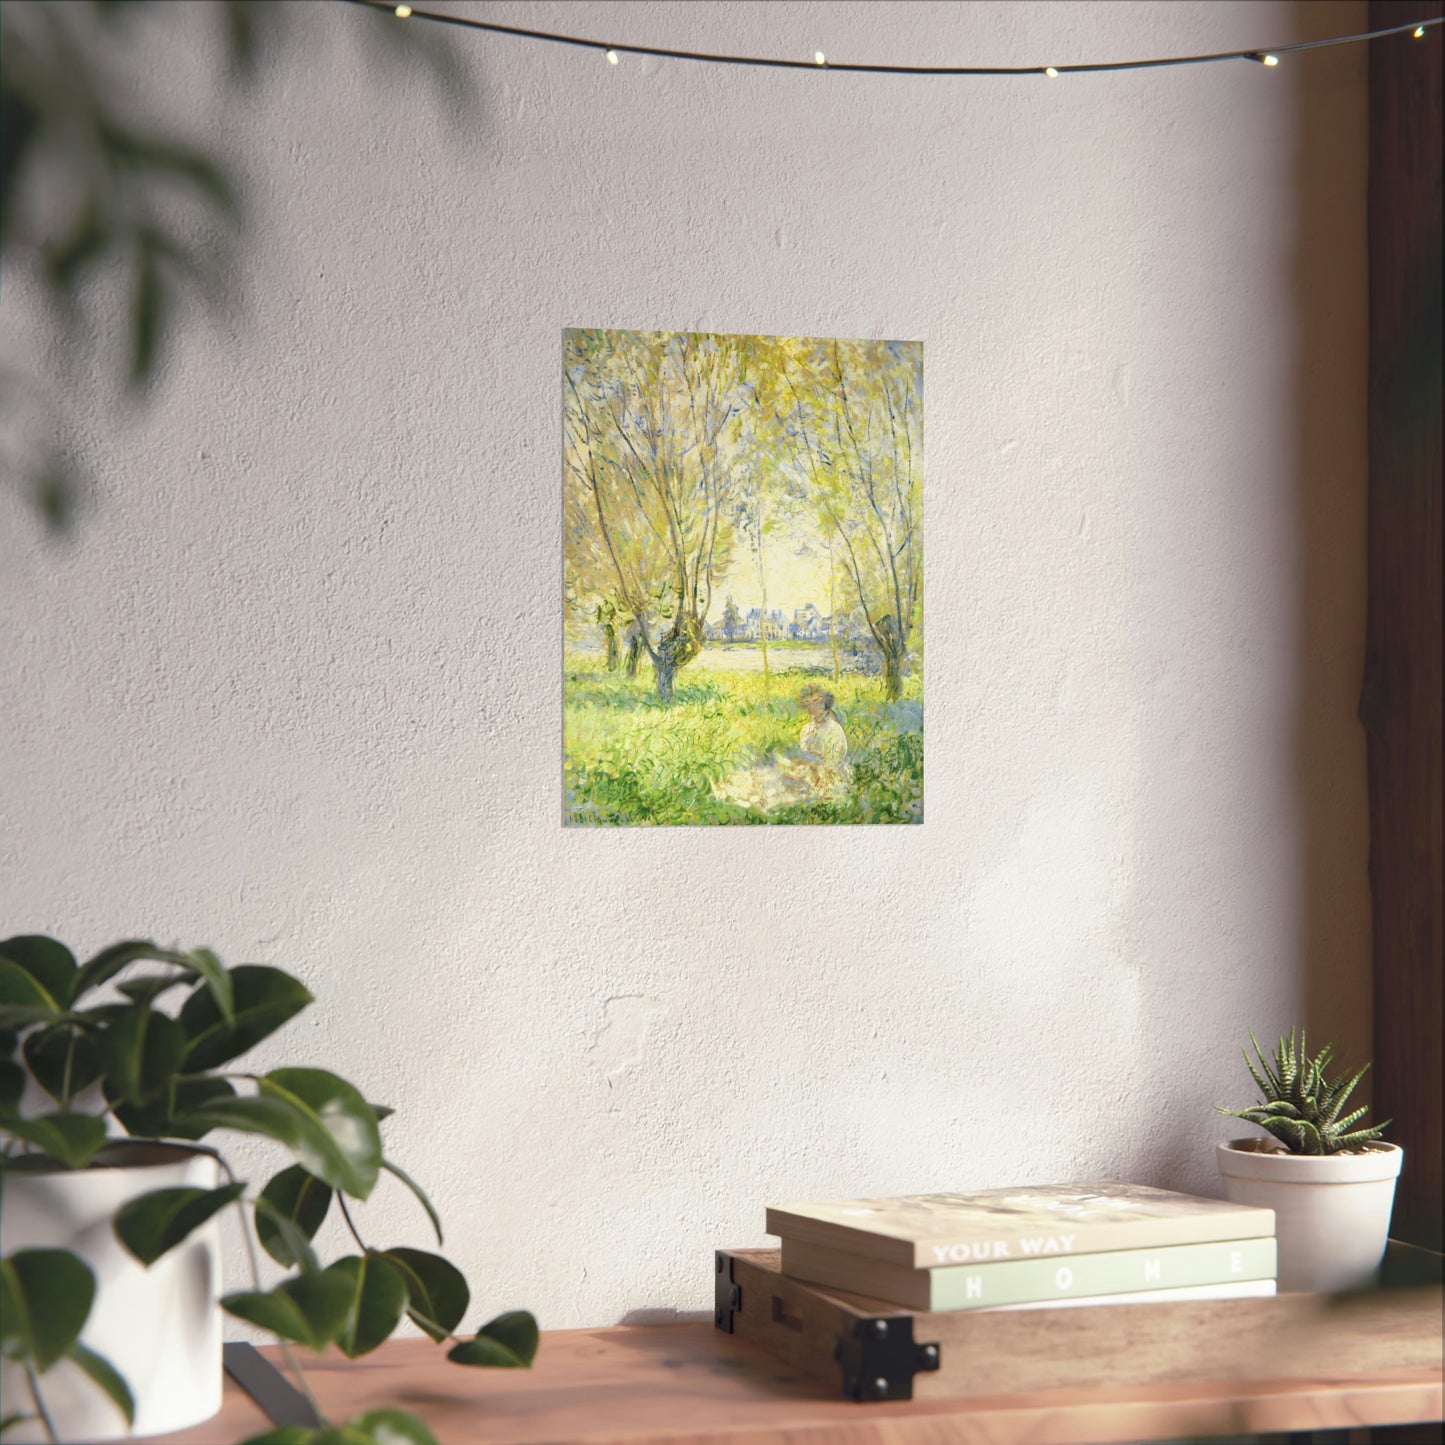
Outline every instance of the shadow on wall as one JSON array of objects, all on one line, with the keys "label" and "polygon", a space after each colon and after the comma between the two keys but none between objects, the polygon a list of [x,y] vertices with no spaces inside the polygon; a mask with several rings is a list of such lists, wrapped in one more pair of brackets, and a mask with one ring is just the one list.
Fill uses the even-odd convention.
[{"label": "shadow on wall", "polygon": [[[1302,1011],[1317,1047],[1334,1039],[1340,1065],[1359,1067],[1371,1054],[1372,1006],[1366,741],[1357,713],[1366,636],[1368,298],[1366,185],[1368,165],[1368,49],[1361,45],[1324,53],[1321,65],[1303,65],[1296,159],[1297,222],[1293,279],[1297,332],[1297,389],[1293,419],[1295,439],[1299,561],[1294,767],[1302,850]],[[1296,6],[1300,41],[1369,28],[1368,5]],[[1360,1104],[1370,1101],[1370,1075],[1360,1085]]]},{"label": "shadow on wall", "polygon": [[[1370,1056],[1371,1036],[1370,913],[1365,735],[1356,715],[1365,644],[1367,476],[1366,421],[1368,330],[1366,211],[1368,124],[1365,46],[1351,46],[1308,54],[1289,62],[1298,108],[1295,120],[1293,256],[1289,271],[1295,348],[1277,357],[1278,370],[1293,378],[1293,404],[1280,412],[1278,466],[1294,469],[1285,522],[1293,531],[1279,551],[1298,591],[1280,598],[1295,614],[1290,682],[1293,694],[1287,731],[1274,727],[1259,738],[1282,773],[1280,795],[1294,803],[1288,865],[1278,869],[1281,953],[1269,957],[1246,932],[1238,941],[1222,935],[1214,960],[1224,990],[1253,975],[1261,983],[1251,996],[1295,1001],[1314,1049],[1333,1039],[1339,1064],[1357,1066]],[[1197,1023],[1207,1033],[1199,1056],[1234,1059],[1230,1099],[1249,1090],[1239,1050],[1252,1027],[1266,1048],[1295,1018],[1252,1016],[1269,1005],[1222,996]],[[1148,1158],[1147,1173],[1156,1186],[1219,1191],[1209,1147],[1212,1104],[1228,1099],[1199,1100],[1200,1115]],[[1291,6],[1298,42],[1367,29],[1367,6],[1361,2]],[[1178,1016],[1172,980],[1147,981],[1144,1018],[1156,1023]],[[1146,760],[1145,787],[1156,784],[1174,763],[1165,753]],[[1265,844],[1240,832],[1240,856]],[[1220,1036],[1226,1021],[1238,1019],[1238,1036]],[[1220,914],[1229,916],[1226,880]],[[1242,333],[1241,353],[1252,344]]]},{"label": "shadow on wall", "polygon": [[642,1308],[630,1310],[618,1320],[618,1324],[626,1326],[647,1326],[681,1324],[713,1324],[714,1318],[712,1311],[683,1311],[666,1307]]}]

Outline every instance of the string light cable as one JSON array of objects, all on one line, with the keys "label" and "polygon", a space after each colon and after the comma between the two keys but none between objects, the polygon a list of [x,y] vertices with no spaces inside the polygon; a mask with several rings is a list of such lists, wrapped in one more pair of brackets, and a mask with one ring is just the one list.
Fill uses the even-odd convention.
[{"label": "string light cable", "polygon": [[555,44],[602,53],[608,64],[616,67],[622,56],[642,56],[724,66],[918,76],[1013,76],[1038,75],[1053,79],[1068,74],[1141,70],[1241,60],[1275,68],[1283,57],[1315,49],[1372,41],[1406,33],[1420,40],[1430,30],[1445,24],[1443,16],[1376,30],[1284,45],[1213,53],[1110,62],[1006,67],[889,65],[830,61],[820,49],[811,60],[710,53],[599,40],[509,25],[379,0],[342,0],[348,3],[403,19],[414,19],[531,41]]}]

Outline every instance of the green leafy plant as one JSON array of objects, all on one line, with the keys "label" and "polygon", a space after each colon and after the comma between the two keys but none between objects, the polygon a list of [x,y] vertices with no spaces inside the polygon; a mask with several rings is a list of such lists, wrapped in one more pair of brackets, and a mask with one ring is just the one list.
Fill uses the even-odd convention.
[{"label": "green leafy plant", "polygon": [[[210,949],[172,950],[142,940],[116,943],[82,964],[57,940],[33,934],[0,941],[0,1175],[39,1168],[82,1169],[124,1139],[185,1141],[216,1158],[227,1181],[218,1188],[164,1188],[134,1198],[117,1212],[112,1227],[126,1250],[148,1267],[225,1207],[235,1207],[263,1250],[290,1273],[277,1285],[264,1289],[251,1248],[252,1288],[221,1299],[226,1312],[276,1335],[303,1391],[310,1395],[289,1344],[337,1348],[353,1359],[379,1346],[406,1316],[461,1366],[529,1367],[539,1343],[536,1320],[525,1310],[501,1314],[465,1338],[455,1334],[471,1304],[463,1275],[440,1254],[408,1247],[375,1248],[361,1238],[346,1200],[366,1200],[385,1173],[415,1194],[441,1246],[441,1222],[424,1192],[384,1151],[379,1125],[392,1110],[369,1102],[349,1082],[321,1068],[288,1066],[259,1075],[238,1070],[236,1059],[310,1005],[313,996],[296,978],[268,965],[225,966]],[[90,1266],[65,1249],[26,1249],[0,1260],[0,1354],[23,1365],[35,1414],[56,1438],[44,1401],[43,1375],[62,1358],[81,1368],[132,1422],[135,1409],[128,1385],[110,1363],[79,1342],[97,1289]],[[372,1411],[337,1430],[317,1409],[323,1426],[271,1432],[257,1442],[434,1445],[423,1422],[398,1410]],[[205,1139],[227,1131],[262,1136],[286,1149],[293,1161],[254,1192]],[[323,1267],[311,1244],[334,1206],[358,1250]],[[26,1094],[47,1096],[51,1106],[22,1114]],[[7,1413],[0,1429],[32,1415]],[[96,1110],[80,1107],[82,1094],[98,1099]]]},{"label": "green leafy plant", "polygon": [[1243,1049],[1246,1064],[1263,1097],[1259,1103],[1239,1111],[1216,1106],[1218,1112],[1257,1124],[1281,1142],[1289,1153],[1301,1155],[1328,1155],[1352,1149],[1380,1138],[1390,1119],[1375,1127],[1350,1130],[1368,1111],[1368,1105],[1343,1114],[1344,1105],[1370,1066],[1368,1062],[1349,1079],[1328,1080],[1324,1072],[1333,1055],[1333,1044],[1327,1044],[1313,1060],[1307,1054],[1305,1029],[1300,1025],[1296,1045],[1296,1029],[1292,1028],[1288,1040],[1281,1036],[1272,1062],[1265,1058],[1251,1031],[1250,1038],[1261,1068],[1257,1070]]}]

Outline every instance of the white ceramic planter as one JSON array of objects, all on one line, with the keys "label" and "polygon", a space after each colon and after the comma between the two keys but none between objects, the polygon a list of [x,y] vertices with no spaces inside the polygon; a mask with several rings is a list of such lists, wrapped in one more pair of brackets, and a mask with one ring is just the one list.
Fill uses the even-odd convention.
[{"label": "white ceramic planter", "polygon": [[[183,1186],[218,1187],[216,1160],[181,1146],[123,1142],[106,1148],[89,1169],[30,1173],[6,1169],[0,1194],[0,1251],[7,1255],[25,1248],[66,1248],[85,1259],[95,1273],[98,1289],[81,1341],[107,1358],[127,1382],[136,1404],[135,1435],[158,1434],[199,1424],[219,1411],[222,1393],[219,1224],[214,1218],[148,1269],[127,1253],[110,1225],[117,1209],[131,1197],[157,1189]],[[63,1442],[98,1442],[126,1436],[124,1418],[100,1388],[64,1359],[40,1377],[42,1395]],[[31,1408],[22,1367],[7,1360],[0,1369],[0,1393],[7,1410]],[[37,1420],[6,1432],[6,1443],[43,1441],[46,1437]]]},{"label": "white ceramic planter", "polygon": [[1278,1288],[1283,1291],[1336,1291],[1363,1286],[1383,1258],[1403,1151],[1396,1145],[1376,1140],[1363,1153],[1310,1156],[1271,1152],[1272,1141],[1252,1138],[1220,1143],[1216,1149],[1226,1197],[1233,1202],[1269,1208],[1275,1212],[1278,1255]]}]

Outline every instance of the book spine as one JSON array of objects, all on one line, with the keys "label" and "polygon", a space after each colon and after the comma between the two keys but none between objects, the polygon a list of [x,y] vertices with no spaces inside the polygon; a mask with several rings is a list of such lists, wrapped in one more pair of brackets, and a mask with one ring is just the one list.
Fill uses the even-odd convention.
[{"label": "book spine", "polygon": [[946,1311],[1258,1280],[1275,1278],[1277,1245],[1272,1237],[1160,1248],[1077,1255],[1064,1259],[1032,1260],[930,1270],[931,1309]]},{"label": "book spine", "polygon": [[1054,1309],[1127,1304],[1139,1304],[1272,1297],[1276,1294],[1276,1281],[1272,1279],[1217,1285],[1208,1285],[1086,1297],[1075,1297],[993,1306],[987,1311],[1004,1313],[1038,1309]]},{"label": "book spine", "polygon": [[[1051,1234],[1011,1233],[1001,1238],[954,1243],[909,1242],[906,1246],[914,1268],[931,1269],[945,1266],[1160,1248],[1274,1235],[1274,1211],[1249,1207],[1236,1212],[1141,1220],[1077,1230],[1062,1227]],[[839,1242],[835,1247],[854,1248]]]}]

